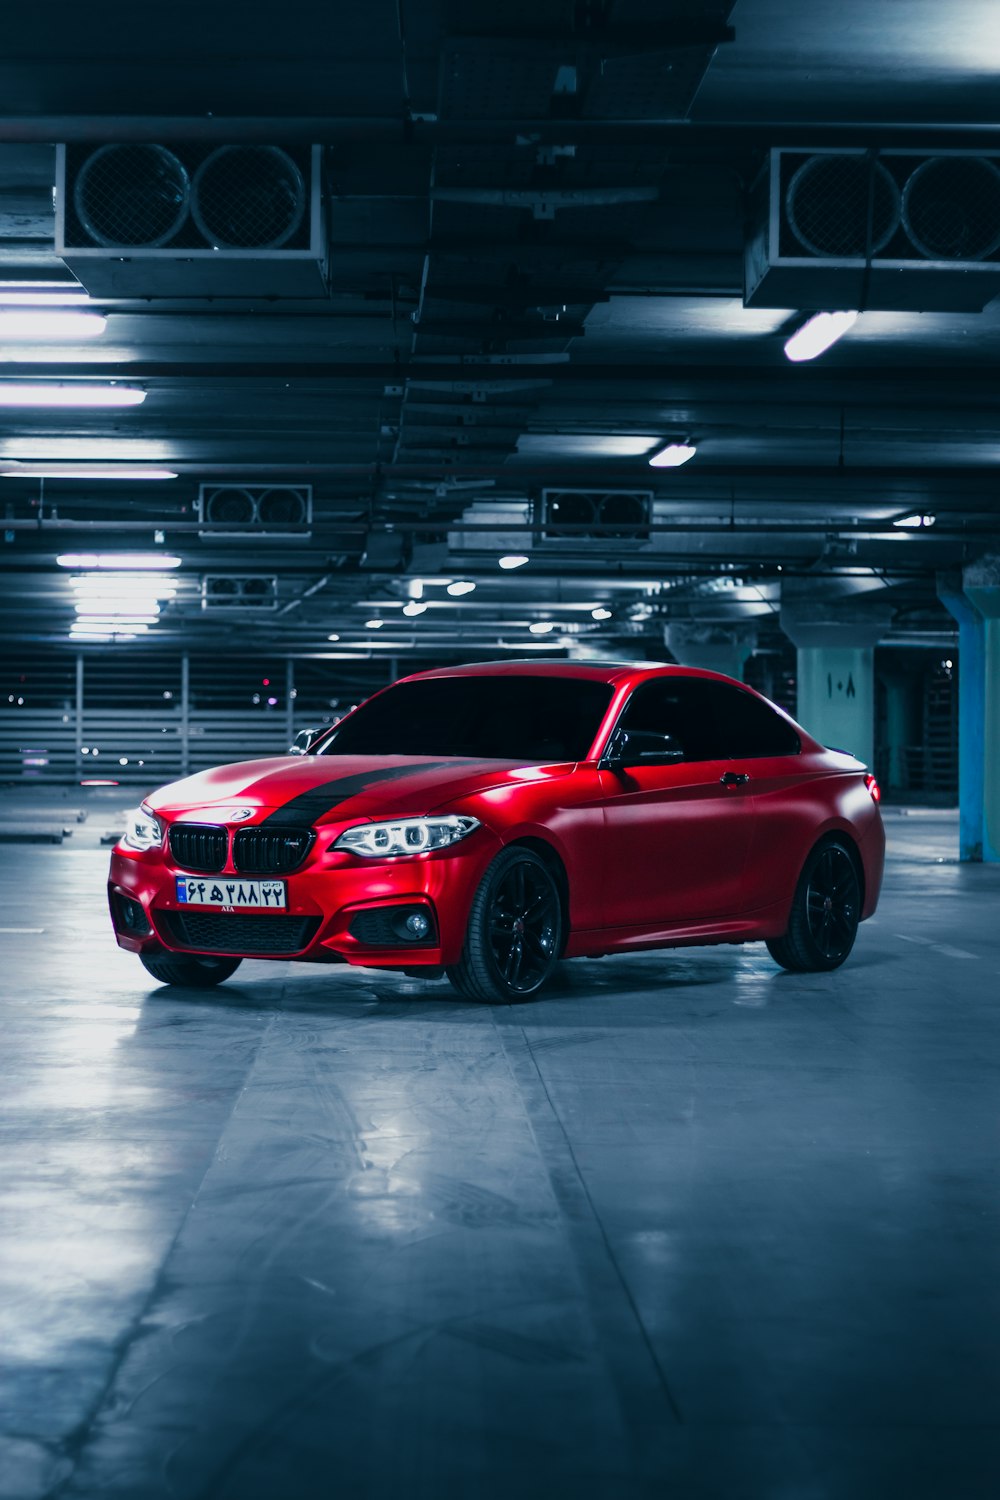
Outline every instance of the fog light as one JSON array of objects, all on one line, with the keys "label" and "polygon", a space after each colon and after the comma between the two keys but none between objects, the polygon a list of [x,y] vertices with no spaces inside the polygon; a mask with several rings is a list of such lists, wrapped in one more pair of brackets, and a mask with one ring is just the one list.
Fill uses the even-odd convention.
[{"label": "fog light", "polygon": [[415,938],[419,939],[426,936],[430,927],[427,917],[420,913],[412,913],[406,920],[405,926],[408,932],[412,933]]}]

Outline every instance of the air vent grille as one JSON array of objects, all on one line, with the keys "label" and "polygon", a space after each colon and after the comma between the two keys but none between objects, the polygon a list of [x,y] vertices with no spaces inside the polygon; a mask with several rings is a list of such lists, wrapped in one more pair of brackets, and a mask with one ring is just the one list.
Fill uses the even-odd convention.
[{"label": "air vent grille", "polygon": [[537,539],[542,542],[585,543],[592,541],[614,544],[647,542],[649,538],[653,496],[651,491],[618,490],[559,489],[543,489],[539,504]]},{"label": "air vent grille", "polygon": [[277,577],[273,575],[221,574],[208,574],[203,576],[201,604],[204,611],[232,612],[237,610],[276,611],[278,603]]},{"label": "air vent grille", "polygon": [[224,485],[200,485],[196,504],[198,517],[205,528],[203,535],[233,534],[243,536],[259,535],[272,537],[287,531],[300,538],[311,524],[313,499],[311,485],[280,485],[264,486],[233,483]]},{"label": "air vent grille", "polygon": [[980,310],[1000,291],[1000,156],[947,151],[777,148],[770,152],[767,166],[751,193],[751,230],[745,250],[746,306],[779,308],[951,311]]}]

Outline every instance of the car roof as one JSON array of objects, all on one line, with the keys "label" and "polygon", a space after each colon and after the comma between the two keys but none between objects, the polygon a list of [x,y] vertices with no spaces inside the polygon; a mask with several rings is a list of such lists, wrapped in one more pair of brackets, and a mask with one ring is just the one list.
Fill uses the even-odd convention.
[{"label": "car roof", "polygon": [[684,667],[669,663],[643,662],[541,660],[528,658],[465,664],[438,668],[415,674],[401,680],[410,681],[432,678],[451,677],[508,675],[573,678],[619,684],[624,681],[634,681],[656,675],[681,675],[728,681],[735,680],[701,669]]}]

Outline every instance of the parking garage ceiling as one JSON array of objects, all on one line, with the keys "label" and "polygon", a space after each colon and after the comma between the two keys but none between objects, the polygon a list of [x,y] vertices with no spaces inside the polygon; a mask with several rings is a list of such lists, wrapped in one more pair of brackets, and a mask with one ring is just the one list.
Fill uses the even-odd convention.
[{"label": "parking garage ceiling", "polygon": [[[932,641],[949,627],[935,595],[938,577],[1000,547],[996,488],[1000,269],[1000,19],[991,0],[843,0],[834,8],[791,0],[448,3],[424,0],[252,10],[220,0],[207,10],[180,2],[158,17],[126,4],[54,5],[11,13],[0,71],[0,395],[29,386],[28,404],[0,411],[1,637],[71,647],[72,574],[57,557],[138,553],[180,558],[175,588],[145,640],[226,651],[254,640],[301,655],[477,658],[512,651],[661,656],[671,621],[777,634],[782,590],[889,611],[891,641]],[[23,299],[82,290],[107,324],[96,337],[40,336],[3,320]],[[793,365],[783,345],[813,311],[857,310],[852,328],[819,359]],[[29,397],[45,384],[72,394],[113,381],[144,396],[121,410],[39,407]],[[649,459],[672,444],[696,450],[681,467],[652,467]],[[171,472],[158,482],[126,477],[137,465]]]}]

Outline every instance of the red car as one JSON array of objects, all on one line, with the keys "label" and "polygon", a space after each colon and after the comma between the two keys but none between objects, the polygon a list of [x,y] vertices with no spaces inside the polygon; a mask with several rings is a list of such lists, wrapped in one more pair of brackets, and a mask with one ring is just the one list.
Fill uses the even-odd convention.
[{"label": "red car", "polygon": [[560,959],[680,945],[765,941],[776,962],[791,970],[833,970],[849,956],[860,921],[874,913],[882,879],[884,838],[875,780],[854,756],[825,748],[755,691],[720,675],[678,667],[534,661],[445,668],[401,680],[374,696],[318,739],[306,755],[253,760],[199,773],[161,789],[140,805],[112,856],[108,896],[117,939],[161,982],[206,987],[231,976],[243,957],[350,963],[437,978],[443,969],[463,996],[490,1003],[524,999],[539,990]]}]

